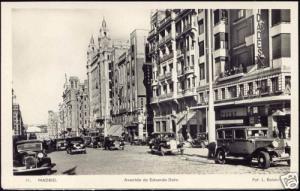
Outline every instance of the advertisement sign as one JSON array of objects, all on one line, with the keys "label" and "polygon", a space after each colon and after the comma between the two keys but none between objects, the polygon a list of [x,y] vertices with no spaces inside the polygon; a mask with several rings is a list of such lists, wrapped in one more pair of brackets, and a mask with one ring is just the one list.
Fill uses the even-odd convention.
[{"label": "advertisement sign", "polygon": [[257,25],[256,28],[256,45],[257,53],[256,60],[258,68],[264,68],[269,66],[269,38],[268,23],[269,25],[268,16],[268,10],[264,9],[260,10],[259,8],[256,18]]}]

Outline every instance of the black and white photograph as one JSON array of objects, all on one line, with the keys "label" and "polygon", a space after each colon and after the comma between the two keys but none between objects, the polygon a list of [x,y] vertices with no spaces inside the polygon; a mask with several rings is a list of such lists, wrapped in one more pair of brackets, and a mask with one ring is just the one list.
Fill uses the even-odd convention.
[{"label": "black and white photograph", "polygon": [[11,189],[71,188],[76,189],[125,189],[132,188],[157,189],[161,188],[170,189],[298,189],[299,163],[298,80],[298,6],[296,2],[279,2],[269,2],[221,2],[216,3],[208,2],[165,2],[160,5],[156,2],[95,2],[1,3],[1,101],[1,187]]}]

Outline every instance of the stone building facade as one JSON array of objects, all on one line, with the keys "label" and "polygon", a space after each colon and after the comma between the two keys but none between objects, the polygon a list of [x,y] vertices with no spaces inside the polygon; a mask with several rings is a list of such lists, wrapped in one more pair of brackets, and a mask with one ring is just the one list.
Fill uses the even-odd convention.
[{"label": "stone building facade", "polygon": [[213,74],[213,89],[216,126],[253,125],[259,121],[264,126],[268,126],[271,130],[277,124],[272,114],[278,110],[282,110],[288,117],[290,108],[290,52],[290,33],[289,29],[290,15],[290,10],[261,10],[257,9],[253,10],[239,9],[234,10],[216,9],[205,10],[201,9],[170,9],[155,11],[151,16],[151,29],[148,36],[149,48],[149,56],[153,65],[152,82],[152,89],[153,97],[151,101],[151,105],[154,111],[154,132],[174,132],[183,139],[190,137],[196,138],[200,132],[207,132],[208,89],[208,61],[212,62]]}]

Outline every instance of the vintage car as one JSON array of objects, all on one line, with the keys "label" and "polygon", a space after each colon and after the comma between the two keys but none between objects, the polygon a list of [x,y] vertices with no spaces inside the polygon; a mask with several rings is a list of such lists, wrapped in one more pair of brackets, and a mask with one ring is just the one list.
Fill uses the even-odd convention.
[{"label": "vintage car", "polygon": [[100,136],[94,136],[92,137],[91,146],[93,148],[99,148],[103,147],[104,141],[104,136],[102,135],[98,135]]},{"label": "vintage car", "polygon": [[67,144],[66,140],[61,138],[62,139],[56,139],[55,141],[56,145],[56,149],[57,151],[64,150],[66,149],[67,145]]},{"label": "vintage car", "polygon": [[162,133],[153,133],[153,137],[151,141],[150,139],[149,146],[150,148],[152,153],[159,153],[163,156],[168,153],[178,153],[183,154],[184,150],[183,145],[183,143],[181,143],[175,139],[175,134],[171,132],[166,132]]},{"label": "vintage car", "polygon": [[107,150],[115,150],[119,149],[124,150],[124,147],[125,145],[123,140],[122,137],[116,136],[107,136],[109,137],[105,137],[104,142],[104,149]]},{"label": "vintage car", "polygon": [[66,139],[67,145],[67,146],[66,150],[68,154],[78,153],[82,153],[86,154],[86,150],[83,138],[79,137],[71,137]]},{"label": "vintage car", "polygon": [[90,136],[84,136],[82,137],[84,141],[84,145],[87,147],[91,147],[92,139],[92,137]]},{"label": "vintage car", "polygon": [[38,173],[42,173],[51,174],[52,170],[51,170],[55,165],[55,164],[51,162],[51,160],[44,151],[43,144],[43,142],[39,140],[21,140],[23,141],[19,141],[14,144],[13,165],[13,174],[16,175],[29,174]]},{"label": "vintage car", "polygon": [[236,127],[229,127],[217,129],[217,136],[215,158],[215,162],[223,165],[226,161],[226,157],[243,157],[248,163],[252,162],[252,158],[257,159],[258,163],[258,167],[265,169],[269,168],[271,163],[275,163],[281,161],[285,161],[290,165],[290,147],[286,143],[284,139],[273,138],[267,127],[240,126]]}]

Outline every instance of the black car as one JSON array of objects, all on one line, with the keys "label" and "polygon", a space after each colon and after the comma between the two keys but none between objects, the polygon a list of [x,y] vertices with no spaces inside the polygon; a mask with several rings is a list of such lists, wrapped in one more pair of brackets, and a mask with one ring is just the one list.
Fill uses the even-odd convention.
[{"label": "black car", "polygon": [[61,138],[62,139],[57,139],[55,140],[56,148],[57,151],[65,150],[67,146],[67,143],[65,139]]},{"label": "black car", "polygon": [[168,153],[178,153],[183,154],[184,150],[183,145],[183,143],[181,143],[177,140],[175,138],[175,134],[171,132],[156,132],[158,133],[153,133],[153,138],[150,140],[149,145],[150,148],[152,153],[159,153],[163,156]]},{"label": "black car", "polygon": [[66,150],[68,154],[78,153],[82,153],[86,154],[86,150],[83,138],[79,137],[71,137],[66,139],[67,145],[67,146]]},{"label": "black car", "polygon": [[271,164],[281,161],[285,161],[290,165],[290,145],[286,144],[286,140],[272,137],[268,127],[239,126],[237,127],[229,127],[217,129],[217,144],[215,158],[215,162],[221,164],[225,163],[227,157],[243,157],[246,161],[250,163],[253,158],[257,159],[258,167],[265,169],[269,168]]},{"label": "black car", "polygon": [[122,138],[118,136],[107,136],[109,137],[105,137],[104,142],[104,149],[107,150],[114,150],[119,149],[124,150],[124,146],[125,146],[124,142]]},{"label": "black car", "polygon": [[14,144],[13,163],[13,174],[16,175],[29,174],[38,173],[42,173],[51,174],[51,170],[55,165],[55,164],[51,162],[51,160],[44,151],[43,144],[43,142],[39,140],[22,140],[24,141],[19,141]]}]

